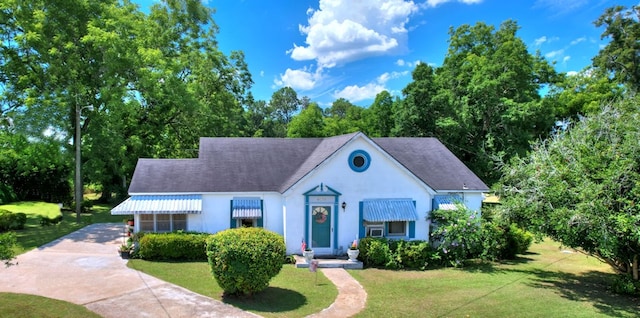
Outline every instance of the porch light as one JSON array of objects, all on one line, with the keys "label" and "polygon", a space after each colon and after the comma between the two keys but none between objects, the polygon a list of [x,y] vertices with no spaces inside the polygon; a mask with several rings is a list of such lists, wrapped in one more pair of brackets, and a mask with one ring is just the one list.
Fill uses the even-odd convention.
[{"label": "porch light", "polygon": [[341,206],[343,210],[344,213],[347,205],[346,202],[343,201],[341,205]]}]

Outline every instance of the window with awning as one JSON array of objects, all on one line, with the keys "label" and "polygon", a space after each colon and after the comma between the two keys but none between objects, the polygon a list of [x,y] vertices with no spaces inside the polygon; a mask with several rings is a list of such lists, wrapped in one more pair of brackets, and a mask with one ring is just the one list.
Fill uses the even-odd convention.
[{"label": "window with awning", "polygon": [[232,204],[232,218],[237,219],[256,219],[262,217],[262,204],[260,198],[234,198]]},{"label": "window with awning", "polygon": [[363,219],[368,222],[382,222],[405,221],[416,221],[418,217],[415,205],[412,199],[368,199],[363,201]]},{"label": "window with awning", "polygon": [[411,238],[415,237],[415,223],[418,219],[415,203],[412,199],[366,199],[361,202],[363,224],[361,228],[361,236],[386,237],[406,237]]},{"label": "window with awning", "polygon": [[202,195],[134,195],[115,207],[111,211],[111,215],[151,214],[196,214],[202,212]]},{"label": "window with awning", "polygon": [[432,210],[457,210],[457,204],[463,203],[462,197],[458,195],[451,194],[449,195],[440,195],[434,196],[433,201]]}]

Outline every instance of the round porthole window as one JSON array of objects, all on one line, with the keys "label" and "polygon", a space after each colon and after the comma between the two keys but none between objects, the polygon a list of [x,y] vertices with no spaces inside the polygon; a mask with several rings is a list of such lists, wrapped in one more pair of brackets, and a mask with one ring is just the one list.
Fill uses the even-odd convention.
[{"label": "round porthole window", "polygon": [[369,155],[366,151],[362,150],[356,150],[351,153],[349,157],[349,165],[352,170],[356,172],[362,172],[368,169],[371,160]]}]

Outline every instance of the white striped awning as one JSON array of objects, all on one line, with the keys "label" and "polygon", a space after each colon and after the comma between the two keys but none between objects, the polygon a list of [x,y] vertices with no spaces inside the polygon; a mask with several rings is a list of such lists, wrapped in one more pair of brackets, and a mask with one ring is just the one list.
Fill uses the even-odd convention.
[{"label": "white striped awning", "polygon": [[237,219],[253,219],[262,218],[262,206],[260,198],[233,198],[232,207],[232,218]]},{"label": "white striped awning", "polygon": [[134,195],[115,207],[111,211],[111,215],[149,214],[193,214],[202,212],[202,195]]},{"label": "white striped awning", "polygon": [[370,222],[381,222],[404,221],[414,221],[418,220],[418,217],[415,205],[412,199],[367,199],[363,201],[363,220]]},{"label": "white striped awning", "polygon": [[438,196],[434,196],[433,201],[433,210],[455,210],[457,209],[456,204],[462,203],[463,202],[462,198],[457,195],[440,195]]}]

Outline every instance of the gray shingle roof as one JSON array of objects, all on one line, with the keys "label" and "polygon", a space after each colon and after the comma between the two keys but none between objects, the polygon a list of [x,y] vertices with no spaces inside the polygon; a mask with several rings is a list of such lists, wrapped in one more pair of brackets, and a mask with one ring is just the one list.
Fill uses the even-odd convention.
[{"label": "gray shingle roof", "polygon": [[428,185],[435,190],[464,190],[462,189],[485,191],[489,190],[486,184],[481,180],[448,149],[436,138],[412,138],[373,138],[372,140],[406,168]]},{"label": "gray shingle roof", "polygon": [[[214,192],[260,192],[267,191],[284,192],[354,138],[361,133],[354,133],[328,138],[200,138],[199,159],[139,159],[129,189],[129,193],[191,193]],[[446,148],[436,138],[377,138],[372,140],[415,175],[435,190],[463,190],[463,182],[468,189],[485,191],[489,188]]]}]

